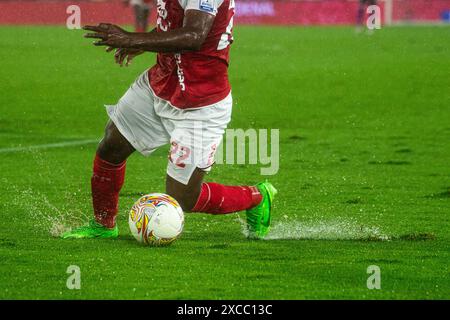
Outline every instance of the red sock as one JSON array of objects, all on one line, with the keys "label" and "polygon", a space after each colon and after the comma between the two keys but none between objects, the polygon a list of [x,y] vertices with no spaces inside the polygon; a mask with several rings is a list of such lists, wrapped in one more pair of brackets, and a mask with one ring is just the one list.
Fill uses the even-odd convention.
[{"label": "red sock", "polygon": [[96,155],[93,167],[93,175],[91,179],[91,184],[92,196],[95,219],[97,222],[109,228],[115,227],[115,220],[118,210],[119,193],[124,182],[126,163],[126,161],[119,164],[113,164],[101,159],[98,155]]},{"label": "red sock", "polygon": [[215,183],[203,183],[199,197],[196,204],[192,210],[192,212],[202,212],[214,214],[223,214],[236,212],[248,209],[253,207],[260,203],[262,199],[262,197],[257,188],[253,186],[227,186]]}]

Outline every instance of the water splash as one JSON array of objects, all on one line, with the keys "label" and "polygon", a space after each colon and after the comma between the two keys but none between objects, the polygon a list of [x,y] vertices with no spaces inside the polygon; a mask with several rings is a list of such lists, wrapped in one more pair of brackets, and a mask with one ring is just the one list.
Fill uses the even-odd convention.
[{"label": "water splash", "polygon": [[[356,219],[347,219],[341,218],[317,220],[307,220],[303,221],[293,220],[285,216],[284,221],[273,221],[270,233],[266,236],[265,240],[278,240],[282,239],[305,240],[359,240],[382,241],[386,241],[392,238],[385,234],[377,227],[360,224]],[[242,232],[246,237],[248,234],[246,224],[243,219],[238,216],[238,220],[242,228]]]},{"label": "water splash", "polygon": [[[8,193],[12,195],[10,200],[11,210],[18,210],[24,213],[19,216],[13,215],[13,219],[22,219],[19,217],[24,217],[29,220],[34,227],[33,231],[37,233],[42,232],[47,232],[53,236],[58,236],[74,227],[82,225],[88,221],[91,210],[90,203],[73,181],[71,186],[67,186],[62,191],[59,184],[54,181],[55,177],[69,177],[72,176],[65,171],[65,165],[52,165],[48,160],[45,152],[35,149],[20,151],[30,159],[28,174],[22,177],[21,183],[17,184],[10,182],[7,178],[2,178],[2,186],[6,188]],[[46,194],[42,193],[31,186],[37,181],[46,185]],[[48,195],[57,195],[57,199],[53,203]]]},{"label": "water splash", "polygon": [[[46,195],[30,188],[22,189],[16,185],[9,183],[4,183],[13,194],[14,195],[11,202],[16,208],[24,212],[27,219],[32,223],[37,233],[39,230],[47,232],[51,235],[56,237],[69,230],[74,226],[78,226],[84,224],[88,219],[87,210],[83,210],[72,207],[68,208],[76,201],[64,202],[64,204],[59,207],[53,204]],[[65,199],[69,197],[67,191],[61,197]],[[19,219],[13,215],[14,219]]]}]

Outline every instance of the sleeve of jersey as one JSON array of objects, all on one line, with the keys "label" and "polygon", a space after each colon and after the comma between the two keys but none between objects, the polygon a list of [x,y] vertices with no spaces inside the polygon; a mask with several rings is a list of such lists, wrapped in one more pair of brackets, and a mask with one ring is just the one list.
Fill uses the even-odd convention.
[{"label": "sleeve of jersey", "polygon": [[187,0],[185,11],[188,10],[197,10],[205,12],[211,14],[215,16],[217,13],[218,9],[223,2],[225,0]]}]

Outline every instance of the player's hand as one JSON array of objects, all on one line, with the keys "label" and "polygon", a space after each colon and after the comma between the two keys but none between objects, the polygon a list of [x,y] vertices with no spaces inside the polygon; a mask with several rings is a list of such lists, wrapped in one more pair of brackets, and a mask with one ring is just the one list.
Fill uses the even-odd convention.
[{"label": "player's hand", "polygon": [[[129,66],[134,58],[135,57],[145,52],[137,49],[117,48],[114,55],[115,61],[115,62],[121,66],[123,66],[125,61],[125,66]],[[113,51],[116,48],[110,47],[108,47],[105,51],[109,52]]]},{"label": "player's hand", "polygon": [[91,26],[87,25],[82,28],[85,30],[93,31],[95,33],[88,33],[83,36],[86,38],[100,39],[92,44],[96,46],[106,46],[114,48],[124,48],[128,47],[131,41],[130,33],[119,27],[119,26],[107,23],[101,23],[96,26]]}]

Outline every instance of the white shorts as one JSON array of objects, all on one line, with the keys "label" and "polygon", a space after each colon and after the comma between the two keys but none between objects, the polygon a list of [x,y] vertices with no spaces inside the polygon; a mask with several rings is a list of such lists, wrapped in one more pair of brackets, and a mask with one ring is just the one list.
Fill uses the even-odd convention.
[{"label": "white shorts", "polygon": [[221,143],[224,132],[231,119],[232,105],[232,98],[231,93],[223,100],[215,104],[195,109],[179,109],[171,105],[168,101],[158,98],[150,88],[147,73],[143,72],[136,80],[116,105],[106,106],[108,115],[121,133],[131,144],[135,149],[145,156],[149,155],[159,147],[171,143],[167,170],[167,174],[176,180],[184,184],[188,184],[190,178],[195,169],[199,168],[205,171],[209,171],[214,162],[214,157],[217,147]]}]

